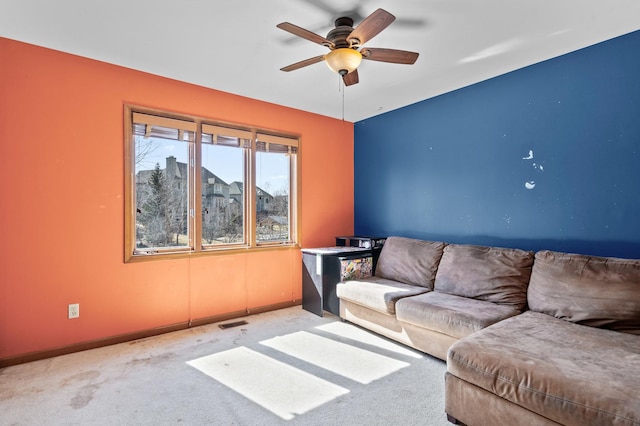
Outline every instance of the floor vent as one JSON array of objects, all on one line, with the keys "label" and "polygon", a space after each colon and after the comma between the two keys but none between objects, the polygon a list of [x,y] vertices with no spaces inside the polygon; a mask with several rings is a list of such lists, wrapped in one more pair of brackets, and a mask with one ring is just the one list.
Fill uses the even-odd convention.
[{"label": "floor vent", "polygon": [[248,323],[247,321],[241,320],[243,321],[238,321],[229,323],[221,324],[218,326],[222,329],[226,329],[235,327],[243,325],[247,325]]}]

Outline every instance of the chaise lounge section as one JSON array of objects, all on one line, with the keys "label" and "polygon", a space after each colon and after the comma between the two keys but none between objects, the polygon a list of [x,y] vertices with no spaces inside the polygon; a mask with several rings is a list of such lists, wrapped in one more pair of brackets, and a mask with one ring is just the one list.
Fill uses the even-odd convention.
[{"label": "chaise lounge section", "polygon": [[445,410],[450,418],[466,424],[589,425],[640,425],[640,261],[541,251],[536,256],[528,292],[529,311],[481,330],[454,344],[448,354],[446,379]]}]

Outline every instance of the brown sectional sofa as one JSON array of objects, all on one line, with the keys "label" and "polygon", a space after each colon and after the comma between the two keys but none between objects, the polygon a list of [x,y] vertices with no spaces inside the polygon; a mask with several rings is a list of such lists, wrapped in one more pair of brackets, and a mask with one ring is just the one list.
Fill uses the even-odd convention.
[{"label": "brown sectional sofa", "polygon": [[390,236],[382,250],[374,278],[338,283],[337,294],[340,299],[340,317],[447,361],[445,410],[450,420],[471,425],[555,425],[640,425],[640,260],[615,259],[545,251],[535,253],[516,249],[451,244]]}]

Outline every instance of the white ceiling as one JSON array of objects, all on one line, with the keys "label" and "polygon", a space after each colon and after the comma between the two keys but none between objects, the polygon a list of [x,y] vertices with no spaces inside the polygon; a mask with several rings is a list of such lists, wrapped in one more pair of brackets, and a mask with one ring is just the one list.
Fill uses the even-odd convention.
[{"label": "white ceiling", "polygon": [[[83,56],[207,87],[354,122],[444,93],[538,62],[640,29],[640,0],[256,0],[0,0],[0,36]],[[359,69],[360,83],[341,91],[338,77],[321,62],[286,74],[279,68],[329,51],[325,47],[295,37],[277,28],[276,24],[287,21],[325,36],[338,16],[355,16],[358,21],[378,8],[384,8],[398,19],[372,40],[366,43],[367,47],[394,48],[420,52],[418,60],[413,66],[364,61]]]}]

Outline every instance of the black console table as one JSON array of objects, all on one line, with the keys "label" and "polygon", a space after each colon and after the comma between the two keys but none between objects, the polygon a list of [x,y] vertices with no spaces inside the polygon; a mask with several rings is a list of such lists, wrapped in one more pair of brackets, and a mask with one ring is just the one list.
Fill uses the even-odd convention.
[{"label": "black console table", "polygon": [[302,249],[303,269],[302,308],[322,317],[325,310],[339,316],[339,301],[336,295],[336,286],[340,281],[367,277],[371,276],[373,272],[373,255],[371,249],[344,246],[340,247],[330,247]]}]

